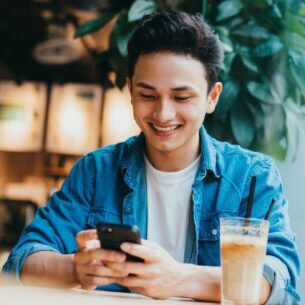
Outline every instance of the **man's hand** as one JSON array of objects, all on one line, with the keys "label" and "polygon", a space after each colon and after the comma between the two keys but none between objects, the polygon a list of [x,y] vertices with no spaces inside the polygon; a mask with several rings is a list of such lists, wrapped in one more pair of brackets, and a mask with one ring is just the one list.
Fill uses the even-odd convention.
[{"label": "man's hand", "polygon": [[112,263],[121,264],[125,262],[126,255],[120,252],[108,250],[105,250],[100,247],[100,243],[97,238],[97,233],[95,229],[83,231],[77,234],[76,239],[78,246],[78,250],[74,256],[75,276],[78,283],[85,289],[93,289],[99,286],[108,285],[115,282],[118,282],[118,278],[123,278],[127,276],[129,272],[119,270],[111,269],[106,265]]},{"label": "man's hand", "polygon": [[150,297],[162,299],[177,296],[182,293],[183,273],[184,268],[182,264],[173,259],[166,251],[156,244],[150,241],[145,240],[141,240],[142,244],[124,243],[121,245],[121,249],[126,253],[142,258],[145,262],[141,263],[122,260],[121,262],[108,262],[105,264],[115,272],[121,272],[128,276],[124,278],[119,278],[115,279],[116,282],[131,289],[136,292]]}]

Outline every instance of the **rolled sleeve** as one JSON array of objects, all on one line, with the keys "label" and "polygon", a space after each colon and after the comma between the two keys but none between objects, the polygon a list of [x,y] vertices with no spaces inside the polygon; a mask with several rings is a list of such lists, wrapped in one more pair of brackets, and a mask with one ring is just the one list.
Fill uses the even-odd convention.
[{"label": "rolled sleeve", "polygon": [[31,243],[33,244],[27,244],[20,248],[14,253],[10,255],[7,261],[3,267],[3,275],[6,282],[10,282],[12,281],[17,283],[20,282],[19,278],[20,272],[24,262],[29,255],[36,252],[43,251],[50,251],[59,253],[60,252],[56,249],[51,247],[43,244]]},{"label": "rolled sleeve", "polygon": [[265,305],[272,305],[285,304],[289,305],[300,304],[300,298],[293,287],[290,286],[289,281],[289,274],[287,268],[280,260],[275,257],[267,255],[265,260],[264,269],[264,275],[272,287],[271,293]]}]

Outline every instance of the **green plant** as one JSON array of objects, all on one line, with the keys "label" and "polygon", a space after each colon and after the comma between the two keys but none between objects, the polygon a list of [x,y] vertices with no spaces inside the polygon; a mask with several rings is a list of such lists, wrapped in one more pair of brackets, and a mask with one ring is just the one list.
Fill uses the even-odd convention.
[{"label": "green plant", "polygon": [[294,156],[297,151],[300,127],[305,121],[305,4],[303,0],[224,0],[220,1],[178,0],[167,1],[163,0],[134,0],[129,8],[103,16],[81,26],[76,33],[76,38],[85,35],[100,29],[113,18],[117,18],[110,39],[110,49],[100,54],[99,60],[107,70],[116,71],[116,85],[121,88],[125,85],[126,69],[127,41],[138,20],[147,14],[157,11],[176,9],[194,13],[199,11],[203,13],[207,21],[219,35],[223,43],[225,51],[225,61],[220,74],[220,80],[225,86],[215,113],[207,118],[205,124],[210,134],[217,138],[239,144],[244,147],[264,152],[282,160],[288,155]]}]

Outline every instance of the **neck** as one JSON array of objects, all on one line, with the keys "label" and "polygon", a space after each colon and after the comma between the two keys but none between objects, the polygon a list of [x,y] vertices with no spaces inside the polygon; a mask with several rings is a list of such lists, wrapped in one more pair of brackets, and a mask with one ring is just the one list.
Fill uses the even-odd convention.
[{"label": "neck", "polygon": [[155,168],[161,171],[168,172],[173,172],[181,170],[185,168],[195,161],[198,156],[199,156],[200,152],[200,140],[199,136],[192,140],[192,143],[188,143],[191,145],[185,145],[188,147],[178,149],[173,151],[160,151],[150,147],[146,146],[146,154],[148,159],[153,166]]}]

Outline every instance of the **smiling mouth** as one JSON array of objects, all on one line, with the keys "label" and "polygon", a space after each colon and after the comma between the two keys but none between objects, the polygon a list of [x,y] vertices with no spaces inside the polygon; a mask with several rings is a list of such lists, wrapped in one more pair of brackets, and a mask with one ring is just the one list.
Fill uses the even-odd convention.
[{"label": "smiling mouth", "polygon": [[182,125],[174,125],[163,127],[156,125],[151,123],[150,125],[154,128],[152,129],[154,129],[159,132],[171,132],[179,128]]}]

